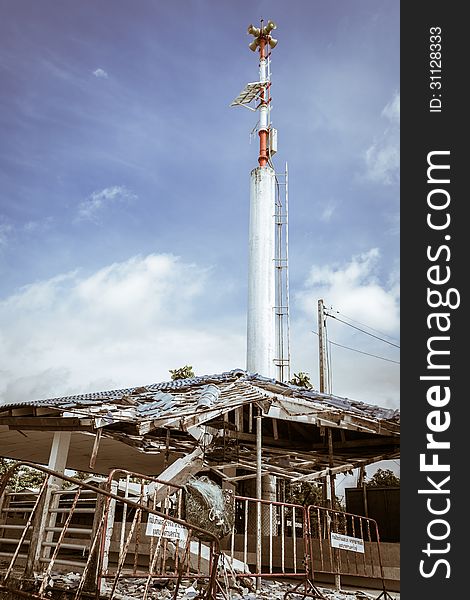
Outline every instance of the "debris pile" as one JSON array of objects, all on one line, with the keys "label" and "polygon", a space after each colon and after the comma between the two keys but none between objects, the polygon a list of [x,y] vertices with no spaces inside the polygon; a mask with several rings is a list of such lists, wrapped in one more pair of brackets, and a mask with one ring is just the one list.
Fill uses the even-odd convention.
[{"label": "debris pile", "polygon": [[[217,600],[284,600],[284,595],[294,584],[283,581],[262,580],[260,590],[256,591],[253,582],[243,580],[226,591],[225,597],[221,593],[217,593]],[[143,596],[147,582],[146,578],[131,578],[121,577],[118,582],[113,596],[114,600],[140,600]],[[170,579],[155,579],[149,586],[147,597],[150,600],[172,600],[174,597],[176,582]],[[368,592],[343,590],[339,591],[317,586],[319,590],[326,600],[374,600],[378,593],[373,591]],[[202,597],[208,582],[203,582],[183,580],[179,587],[176,600],[197,600]],[[72,590],[77,588],[81,577],[79,573],[69,572],[71,573],[53,573],[49,585]],[[299,600],[303,597],[302,586],[295,595],[290,596],[290,600]],[[399,593],[388,594],[393,598],[400,599]],[[111,592],[111,586],[108,586],[108,592],[101,595],[105,597]],[[243,584],[253,584],[248,588]]]}]

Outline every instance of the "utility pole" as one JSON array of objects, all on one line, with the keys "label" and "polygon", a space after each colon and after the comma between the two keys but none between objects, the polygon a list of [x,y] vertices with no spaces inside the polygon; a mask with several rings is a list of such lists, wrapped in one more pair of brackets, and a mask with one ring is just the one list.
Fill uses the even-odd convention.
[{"label": "utility pole", "polygon": [[319,384],[320,392],[326,393],[326,375],[327,371],[326,362],[326,352],[325,319],[323,299],[319,299],[318,302],[318,325],[319,347]]},{"label": "utility pole", "polygon": [[[331,390],[327,390],[328,372],[326,357],[326,338],[325,321],[324,302],[321,298],[318,302],[318,324],[319,346],[319,382],[320,392],[327,393]],[[331,469],[334,465],[333,441],[332,429],[328,426],[327,431],[329,466]],[[335,475],[329,474],[331,508],[334,508],[335,490]]]},{"label": "utility pole", "polygon": [[[319,389],[323,394],[325,391],[325,377],[326,367],[325,362],[324,323],[324,311],[323,298],[318,301],[318,327],[319,349]],[[324,506],[328,507],[327,477],[322,478],[322,501]],[[325,429],[321,427],[322,436],[326,433]]]},{"label": "utility pole", "polygon": [[[318,324],[319,346],[319,382],[320,392],[327,393],[330,391],[327,387],[328,375],[328,370],[326,356],[326,339],[325,316],[323,299],[318,300]],[[330,500],[326,502],[333,511],[335,508],[334,504],[336,495],[335,484],[335,475],[330,472],[334,466],[334,453],[332,428],[328,426],[327,430],[328,452],[328,462],[330,470],[328,477],[329,481],[330,495]],[[340,575],[335,573],[335,588],[339,590],[341,585],[340,579]],[[323,498],[325,499],[327,488],[327,483],[323,482]],[[333,524],[336,525],[336,516],[333,512]],[[335,548],[334,553],[337,561],[337,551]]]}]

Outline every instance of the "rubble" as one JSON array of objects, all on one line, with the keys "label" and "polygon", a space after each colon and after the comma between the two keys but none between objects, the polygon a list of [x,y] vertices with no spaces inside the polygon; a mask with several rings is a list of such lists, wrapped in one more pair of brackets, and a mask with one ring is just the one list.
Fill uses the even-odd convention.
[{"label": "rubble", "polygon": [[[235,582],[231,581],[231,586],[224,597],[221,593],[217,593],[217,600],[284,600],[285,593],[296,584],[285,581],[265,580],[260,581],[260,590],[255,590],[255,585],[251,580]],[[140,600],[145,589],[147,580],[143,578],[131,578],[121,577],[118,582],[113,599],[118,600]],[[316,586],[326,600],[375,600],[380,593],[375,590],[337,590]],[[157,579],[152,582],[149,588],[147,597],[152,600],[170,600],[174,599],[175,581],[166,579],[161,581]],[[190,581],[186,580],[181,581],[176,600],[196,600],[201,597],[206,587],[206,582],[196,580]],[[66,589],[77,589],[81,577],[79,573],[69,572],[71,573],[53,573],[51,577],[51,584],[55,584]],[[292,595],[288,600],[295,600],[303,598],[302,587],[298,593]],[[400,596],[398,592],[388,592],[389,596],[395,600],[399,600]],[[111,586],[108,586],[107,592],[102,593],[102,597],[109,597]],[[249,583],[252,587],[245,587]]]}]

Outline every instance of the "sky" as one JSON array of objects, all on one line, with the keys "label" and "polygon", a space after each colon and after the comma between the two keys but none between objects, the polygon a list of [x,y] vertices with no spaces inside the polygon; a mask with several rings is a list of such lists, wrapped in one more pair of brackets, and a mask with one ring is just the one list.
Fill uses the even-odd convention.
[{"label": "sky", "polygon": [[333,394],[397,409],[399,402],[399,21],[398,0],[272,0],[268,1],[182,0],[174,2],[159,0],[0,0],[2,15],[0,31],[0,402],[29,400],[142,385],[169,380],[169,369],[191,364],[197,376],[245,367],[249,177],[257,162],[257,143],[249,138],[258,115],[229,105],[248,82],[258,80],[258,57],[248,49],[247,25],[272,18],[278,43],[272,54],[272,123],[278,130],[278,151],[273,161],[278,172],[289,167],[289,257],[292,372],[305,371],[318,389],[317,301],[322,298],[334,318],[327,318]]}]

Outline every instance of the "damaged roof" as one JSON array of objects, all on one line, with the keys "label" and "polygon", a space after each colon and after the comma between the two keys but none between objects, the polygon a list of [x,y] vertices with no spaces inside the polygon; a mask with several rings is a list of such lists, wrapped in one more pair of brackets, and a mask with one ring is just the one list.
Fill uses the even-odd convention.
[{"label": "damaged roof", "polygon": [[[319,392],[313,389],[307,389],[288,383],[284,383],[239,369],[235,369],[221,374],[207,375],[158,383],[137,387],[38,400],[6,403],[0,405],[0,415],[13,408],[22,407],[46,407],[63,411],[69,411],[73,409],[82,410],[103,413],[105,408],[108,419],[124,420],[128,418],[142,420],[189,414],[201,408],[215,407],[224,403],[228,392],[231,386],[227,384],[244,382],[248,384],[241,396],[245,397],[249,388],[306,401],[306,406],[315,407],[321,410],[327,407],[378,421],[399,422],[399,410],[389,409],[346,398]],[[199,395],[208,385],[218,391],[201,406]]]},{"label": "damaged roof", "polygon": [[[355,459],[370,462],[374,459],[397,456],[399,440],[399,411],[385,408],[284,383],[239,369],[227,372],[147,385],[138,387],[32,401],[7,403],[0,406],[0,426],[23,435],[35,432],[69,431],[89,435],[98,433],[103,436],[101,443],[122,443],[145,455],[168,452],[186,454],[199,444],[204,444],[206,460],[213,463],[221,474],[224,463],[233,464],[235,460],[226,453],[230,445],[236,446],[236,463],[240,468],[252,469],[255,439],[253,418],[259,409],[263,417],[263,440],[264,466],[273,473],[284,471],[286,460],[297,476],[311,473],[313,467],[320,471],[328,465],[328,446],[324,433],[326,427],[335,431],[335,467],[350,466]],[[13,456],[12,451],[4,454],[0,438],[0,455]],[[171,444],[168,448],[167,432],[171,432]],[[223,456],[218,452],[223,444]]]}]

